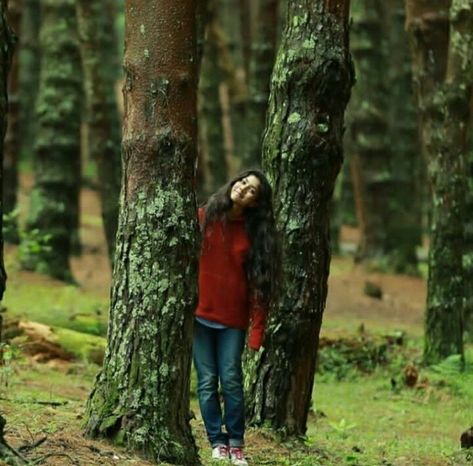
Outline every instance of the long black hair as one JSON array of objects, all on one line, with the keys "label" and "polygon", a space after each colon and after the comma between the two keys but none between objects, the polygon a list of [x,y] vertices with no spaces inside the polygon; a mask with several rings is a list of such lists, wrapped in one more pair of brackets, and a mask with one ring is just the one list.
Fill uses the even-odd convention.
[{"label": "long black hair", "polygon": [[246,207],[243,212],[246,231],[250,240],[251,246],[245,261],[245,271],[252,295],[265,305],[269,305],[274,295],[279,262],[278,245],[272,203],[272,189],[264,173],[256,168],[242,172],[232,179],[213,194],[204,205],[205,211],[205,218],[201,228],[203,232],[214,222],[218,220],[226,222],[228,211],[232,208],[233,202],[230,197],[231,189],[235,183],[244,178],[253,175],[259,179],[260,185],[255,205]]}]

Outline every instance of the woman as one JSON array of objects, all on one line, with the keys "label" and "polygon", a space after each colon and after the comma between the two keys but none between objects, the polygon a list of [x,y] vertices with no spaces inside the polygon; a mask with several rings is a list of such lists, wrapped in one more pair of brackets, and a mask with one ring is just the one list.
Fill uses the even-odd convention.
[{"label": "woman", "polygon": [[[231,460],[233,464],[243,466],[248,465],[243,453],[245,424],[241,359],[247,329],[251,320],[248,344],[254,350],[258,350],[262,343],[266,313],[273,289],[276,254],[276,238],[272,206],[272,190],[264,174],[258,170],[249,170],[239,175],[217,191],[199,211],[199,216],[203,237],[199,268],[199,301],[196,313],[193,353],[198,382],[198,393],[200,408],[212,449],[212,458],[220,460]],[[223,395],[223,419],[219,398],[218,387],[219,381]],[[221,429],[225,424],[226,432]]]}]

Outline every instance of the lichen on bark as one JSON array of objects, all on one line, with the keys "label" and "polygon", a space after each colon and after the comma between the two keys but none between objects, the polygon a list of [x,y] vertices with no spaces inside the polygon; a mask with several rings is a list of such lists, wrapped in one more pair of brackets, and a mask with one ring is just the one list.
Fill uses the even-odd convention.
[{"label": "lichen on bark", "polygon": [[320,326],[325,305],[330,258],[328,209],[336,178],[342,163],[342,141],[344,113],[353,81],[353,70],[348,48],[348,15],[345,2],[305,1],[289,3],[287,23],[278,53],[272,77],[268,118],[263,145],[263,167],[268,174],[274,187],[274,204],[276,220],[281,237],[282,263],[282,277],[265,335],[265,347],[248,366],[245,382],[250,423],[260,425],[266,424],[286,435],[304,435],[310,406]]},{"label": "lichen on bark", "polygon": [[122,146],[123,170],[120,211],[112,285],[107,347],[104,364],[87,403],[86,432],[93,437],[102,437],[125,445],[156,461],[165,461],[182,465],[195,465],[199,462],[189,423],[189,391],[193,313],[196,304],[198,237],[195,195],[196,123],[196,68],[195,3],[169,0],[127,0],[125,7],[126,18],[124,67],[125,71],[125,109]]}]

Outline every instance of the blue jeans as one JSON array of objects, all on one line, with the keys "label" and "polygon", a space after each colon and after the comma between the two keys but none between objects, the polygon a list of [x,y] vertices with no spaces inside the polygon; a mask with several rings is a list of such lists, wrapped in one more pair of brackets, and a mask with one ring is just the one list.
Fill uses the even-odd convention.
[{"label": "blue jeans", "polygon": [[[210,443],[213,447],[219,444],[234,446],[243,446],[245,425],[244,414],[243,382],[241,362],[241,357],[245,342],[246,331],[232,328],[216,329],[195,322],[194,327],[193,353],[194,363],[197,372],[198,384],[197,389],[200,408]],[[222,411],[219,398],[218,386],[219,380],[223,393],[224,415],[222,420]],[[226,428],[226,432],[222,432],[223,423]]]}]

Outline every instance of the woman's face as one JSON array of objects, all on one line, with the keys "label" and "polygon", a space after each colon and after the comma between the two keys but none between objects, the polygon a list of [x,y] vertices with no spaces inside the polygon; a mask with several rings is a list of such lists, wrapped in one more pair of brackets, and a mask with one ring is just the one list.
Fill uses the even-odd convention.
[{"label": "woman's face", "polygon": [[254,175],[249,175],[234,183],[231,189],[230,196],[234,204],[235,204],[243,208],[250,207],[255,204],[259,194],[261,183],[258,177]]}]

